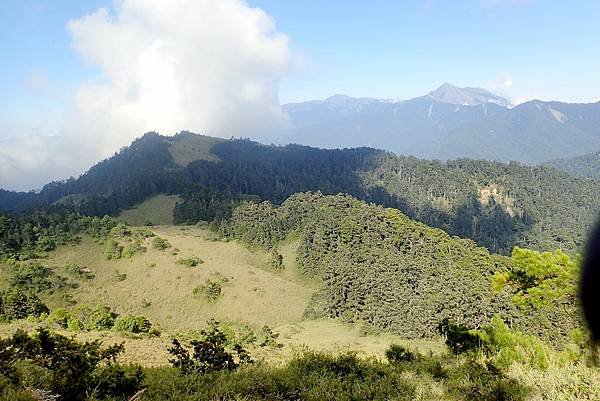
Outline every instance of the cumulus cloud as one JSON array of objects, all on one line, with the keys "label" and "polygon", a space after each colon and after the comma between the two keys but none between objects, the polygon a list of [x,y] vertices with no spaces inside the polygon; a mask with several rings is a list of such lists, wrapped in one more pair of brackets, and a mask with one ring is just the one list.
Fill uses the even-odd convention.
[{"label": "cumulus cloud", "polygon": [[[26,138],[3,145],[0,151],[0,188],[12,182],[10,175],[20,171],[20,181],[41,184],[48,178],[41,171],[56,171],[55,178],[64,178],[64,173],[77,174],[94,162],[109,155],[145,132],[152,131],[169,134],[184,130],[219,136],[259,136],[285,125],[286,119],[280,108],[278,96],[279,82],[289,72],[293,59],[287,37],[276,30],[274,20],[260,8],[253,8],[241,0],[121,0],[115,2],[112,10],[103,8],[68,23],[67,28],[71,36],[73,49],[100,72],[97,78],[81,84],[73,95],[71,112],[67,114],[62,135],[58,137]],[[34,163],[28,163],[25,156],[13,156],[30,151],[32,146],[38,147],[43,156]],[[36,88],[39,79],[32,77],[30,84]]]}]

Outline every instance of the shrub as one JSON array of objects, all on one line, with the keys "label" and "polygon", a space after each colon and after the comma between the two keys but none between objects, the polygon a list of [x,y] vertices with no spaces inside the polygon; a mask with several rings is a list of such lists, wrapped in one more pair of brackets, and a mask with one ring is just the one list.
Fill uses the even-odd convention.
[{"label": "shrub", "polygon": [[277,269],[282,269],[284,268],[283,261],[283,256],[277,252],[276,248],[272,248],[270,264],[272,268]]},{"label": "shrub", "polygon": [[274,333],[268,325],[265,325],[261,330],[261,341],[259,345],[262,347],[270,347],[274,348],[277,347],[281,347],[282,345],[277,343],[277,338],[279,337],[279,333]]},{"label": "shrub", "polygon": [[116,240],[112,239],[108,239],[105,245],[105,249],[104,253],[107,260],[113,260],[120,259],[122,256],[123,248]]},{"label": "shrub", "polygon": [[102,350],[100,341],[81,343],[58,334],[54,334],[44,329],[38,329],[37,334],[30,336],[22,331],[18,331],[9,339],[0,339],[0,367],[3,376],[17,389],[36,388],[42,393],[55,395],[64,400],[82,400],[90,396],[105,397],[103,396],[128,397],[140,389],[143,379],[143,373],[139,367],[125,370],[114,363],[117,356],[123,352],[123,345],[115,345]]},{"label": "shrub", "polygon": [[528,365],[538,369],[546,369],[549,364],[549,349],[542,341],[535,336],[511,330],[503,321],[500,316],[496,315],[492,319],[490,324],[485,326],[478,333],[482,343],[484,352],[489,356],[496,367],[505,368],[514,363],[520,363]]},{"label": "shrub", "polygon": [[82,267],[74,263],[68,263],[65,267],[65,271],[71,275],[77,277],[85,279],[92,279],[94,278],[94,274],[90,269],[86,267]]},{"label": "shrub", "polygon": [[122,315],[115,319],[113,328],[117,331],[133,333],[147,333],[151,330],[152,326],[151,322],[142,316]]},{"label": "shrub", "polygon": [[114,325],[115,320],[118,315],[111,311],[109,307],[101,305],[98,305],[91,311],[85,320],[83,319],[81,320],[87,330],[110,330]]},{"label": "shrub", "polygon": [[79,331],[83,329],[84,327],[82,323],[79,319],[76,318],[71,316],[68,320],[67,323],[67,329],[71,331]]},{"label": "shrub", "polygon": [[146,248],[142,246],[139,240],[136,240],[129,244],[123,249],[121,257],[124,258],[130,258],[138,254],[146,252]]},{"label": "shrub", "polygon": [[67,310],[60,308],[54,310],[50,313],[46,319],[47,323],[53,324],[61,328],[67,328],[70,317],[71,318],[70,314]]},{"label": "shrub", "polygon": [[181,258],[177,259],[176,263],[190,267],[194,267],[200,264],[204,263],[204,261],[197,257],[191,257],[187,258]]},{"label": "shrub", "polygon": [[9,272],[9,286],[25,291],[34,292],[53,291],[62,289],[68,285],[65,278],[57,275],[49,268],[37,263],[17,263],[12,265]]},{"label": "shrub", "polygon": [[38,317],[44,313],[48,313],[50,311],[43,302],[34,294],[19,290],[20,289],[12,288],[0,293],[0,315],[3,315],[6,320],[22,319],[31,316]]},{"label": "shrub", "polygon": [[157,236],[152,241],[152,246],[154,249],[161,250],[161,251],[167,249],[171,247],[171,244],[166,240],[162,238]]},{"label": "shrub", "polygon": [[397,344],[393,344],[386,350],[385,354],[388,361],[392,364],[402,362],[409,362],[415,360],[415,355],[404,347]]},{"label": "shrub", "polygon": [[209,372],[225,370],[235,370],[240,364],[252,362],[246,350],[238,344],[233,347],[233,353],[227,350],[228,341],[226,336],[219,328],[219,324],[215,321],[210,321],[208,329],[200,331],[201,339],[190,341],[191,350],[185,349],[177,339],[172,339],[172,347],[168,350],[172,357],[169,362],[183,374],[199,373],[204,374]]},{"label": "shrub", "polygon": [[452,352],[457,355],[466,352],[476,349],[481,345],[481,337],[475,332],[462,325],[454,324],[450,322],[446,317],[438,327],[439,332],[446,338],[445,342]]},{"label": "shrub", "polygon": [[122,273],[117,269],[116,268],[113,272],[113,277],[116,281],[120,282],[125,280],[127,279],[127,275],[126,273]]},{"label": "shrub", "polygon": [[212,301],[216,300],[221,296],[222,292],[222,286],[218,282],[214,282],[209,279],[204,285],[196,287],[192,290],[193,295],[198,296],[203,296],[207,298]]}]

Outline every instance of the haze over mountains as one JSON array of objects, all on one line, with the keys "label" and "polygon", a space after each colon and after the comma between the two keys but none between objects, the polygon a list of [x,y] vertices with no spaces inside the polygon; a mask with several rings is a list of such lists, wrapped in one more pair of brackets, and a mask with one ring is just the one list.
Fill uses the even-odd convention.
[{"label": "haze over mountains", "polygon": [[328,148],[343,147],[370,146],[408,155],[432,159],[470,158],[503,161],[514,160],[533,164],[590,153],[600,148],[600,102],[587,104],[575,104],[534,100],[513,107],[507,99],[480,88],[459,88],[447,83],[423,96],[403,101],[367,98],[354,98],[338,94],[324,100],[287,104],[283,106],[292,126],[277,142],[284,143],[290,142]]}]

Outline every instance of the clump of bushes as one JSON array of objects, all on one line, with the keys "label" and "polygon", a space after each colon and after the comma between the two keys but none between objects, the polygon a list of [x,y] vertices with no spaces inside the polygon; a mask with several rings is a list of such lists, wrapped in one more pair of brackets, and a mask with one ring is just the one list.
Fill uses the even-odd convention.
[{"label": "clump of bushes", "polygon": [[479,348],[481,345],[481,338],[477,332],[469,329],[466,326],[450,322],[446,317],[438,326],[438,330],[441,335],[445,337],[445,342],[451,351],[456,355]]},{"label": "clump of bushes", "polygon": [[267,325],[262,327],[260,334],[260,341],[259,346],[263,347],[279,348],[283,346],[276,341],[279,336],[279,333],[274,333],[271,328]]},{"label": "clump of bushes", "polygon": [[97,331],[112,330],[136,334],[141,333],[158,333],[158,331],[154,330],[150,321],[143,316],[125,315],[120,315],[112,311],[108,306],[100,305],[93,307],[86,305],[80,305],[70,312],[64,309],[56,309],[46,317],[45,321],[59,328],[65,328],[75,331],[82,330]]},{"label": "clump of bushes", "polygon": [[114,323],[114,330],[122,332],[127,332],[136,334],[139,333],[148,333],[152,329],[152,325],[149,320],[142,316],[122,315],[117,317]]},{"label": "clump of bushes", "polygon": [[[47,399],[82,400],[91,397],[97,399],[108,397],[129,397],[138,391],[142,386],[144,375],[140,367],[125,368],[115,363],[116,357],[124,350],[123,345],[114,345],[103,349],[99,341],[79,343],[72,339],[51,332],[45,329],[39,329],[36,334],[30,335],[22,331],[15,332],[12,337],[0,340],[0,367],[2,374],[0,380],[0,396],[4,395],[10,397],[4,399]],[[32,392],[39,396],[32,398]]]},{"label": "clump of bushes", "polygon": [[386,350],[385,355],[387,359],[390,363],[394,364],[402,362],[409,362],[415,360],[415,354],[404,347],[397,344],[393,344]]},{"label": "clump of bushes", "polygon": [[49,309],[35,294],[12,287],[7,290],[0,292],[0,321],[7,321],[26,318],[29,317],[38,317],[45,313],[49,313]]},{"label": "clump of bushes", "polygon": [[204,263],[204,261],[203,260],[199,258],[194,256],[195,257],[181,258],[177,259],[176,262],[178,264],[190,267],[194,267],[199,265],[200,264]]},{"label": "clump of bushes", "polygon": [[16,263],[10,266],[8,283],[10,287],[25,291],[37,293],[42,292],[52,292],[66,288],[68,284],[65,278],[55,274],[49,267],[36,263]]},{"label": "clump of bushes", "polygon": [[221,296],[222,292],[222,288],[221,284],[217,282],[213,282],[212,280],[208,279],[204,285],[198,286],[193,289],[192,292],[194,296],[203,296],[212,301],[216,301]]},{"label": "clump of bushes", "polygon": [[119,244],[119,242],[113,239],[108,239],[105,244],[105,248],[104,253],[106,259],[109,260],[116,260],[121,258],[124,247]]},{"label": "clump of bushes", "polygon": [[67,273],[71,275],[76,277],[81,278],[88,280],[95,278],[94,274],[91,269],[90,269],[86,267],[82,267],[75,263],[67,263],[64,268]]},{"label": "clump of bushes", "polygon": [[142,246],[140,241],[139,240],[135,240],[124,247],[121,254],[121,258],[130,258],[138,254],[146,252],[147,249],[143,246]]},{"label": "clump of bushes", "polygon": [[279,270],[284,268],[283,261],[283,256],[279,253],[278,252],[276,248],[272,248],[271,252],[270,263],[271,267],[275,269]]},{"label": "clump of bushes", "polygon": [[546,369],[549,365],[549,357],[552,352],[540,339],[535,336],[511,330],[499,315],[492,317],[491,323],[478,330],[470,330],[464,326],[452,324],[446,318],[440,326],[440,331],[446,338],[446,344],[455,355],[476,351],[485,357],[495,366],[499,368],[506,368],[514,363],[524,364],[539,369]]},{"label": "clump of bushes", "polygon": [[160,251],[167,249],[171,247],[171,244],[166,240],[160,237],[156,236],[157,237],[154,237],[152,241],[152,245],[153,249],[162,250]]},{"label": "clump of bushes", "polygon": [[172,346],[168,351],[172,356],[169,362],[183,374],[187,374],[198,373],[203,374],[216,371],[231,371],[237,369],[239,365],[252,363],[252,359],[244,348],[239,344],[235,344],[230,348],[228,344],[227,336],[220,330],[218,321],[210,321],[208,329],[200,331],[200,339],[190,340],[189,347],[185,347],[176,339],[172,339]]}]

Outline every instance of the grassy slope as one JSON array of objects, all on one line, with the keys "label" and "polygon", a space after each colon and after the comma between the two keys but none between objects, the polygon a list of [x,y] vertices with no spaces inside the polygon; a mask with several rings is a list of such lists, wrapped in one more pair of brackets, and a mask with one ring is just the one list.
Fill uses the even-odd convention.
[{"label": "grassy slope", "polygon": [[177,195],[171,195],[171,196],[160,194],[148,199],[142,203],[130,209],[125,210],[119,214],[118,218],[132,225],[143,225],[149,222],[155,225],[166,225],[173,224],[173,209],[175,205],[181,198]]},{"label": "grassy slope", "polygon": [[[424,340],[407,342],[395,335],[364,335],[358,327],[331,320],[303,321],[303,314],[317,284],[303,277],[296,268],[295,251],[297,243],[289,242],[280,249],[286,269],[279,271],[268,268],[269,254],[258,250],[250,250],[235,242],[216,241],[211,232],[197,227],[160,226],[150,228],[153,232],[169,241],[173,247],[163,251],[153,250],[148,239],[145,244],[147,252],[129,259],[106,261],[103,254],[103,246],[85,236],[79,245],[58,248],[44,263],[54,268],[57,273],[66,276],[61,267],[70,262],[90,268],[96,274],[94,279],[80,282],[80,287],[71,291],[74,300],[79,303],[108,305],[119,314],[128,313],[145,316],[162,330],[163,334],[160,338],[133,339],[111,332],[84,332],[75,334],[81,340],[101,339],[107,344],[125,341],[126,353],[123,360],[150,366],[165,365],[168,359],[167,349],[172,335],[201,329],[211,317],[235,326],[250,325],[257,333],[265,323],[281,335],[277,341],[284,346],[279,349],[254,348],[250,350],[256,357],[274,362],[286,360],[298,349],[307,348],[334,352],[352,350],[362,355],[382,357],[385,350],[392,342],[401,343],[424,352],[443,350],[442,344],[436,341]],[[192,289],[208,280],[217,281],[226,276],[229,280],[223,284],[223,295],[215,303],[193,296]],[[33,331],[35,324],[23,321],[0,326],[0,336],[6,336],[19,327]],[[205,262],[195,267],[189,267],[176,264],[177,258],[198,256]],[[43,297],[51,308],[67,306],[55,296]],[[126,280],[118,281],[115,276],[116,271],[127,274]],[[177,255],[171,255],[174,248],[179,250]]]},{"label": "grassy slope", "polygon": [[213,145],[222,141],[223,139],[199,135],[178,135],[175,139],[171,141],[170,151],[176,163],[181,167],[185,167],[194,160],[202,160],[215,161],[220,160],[210,152]]}]

